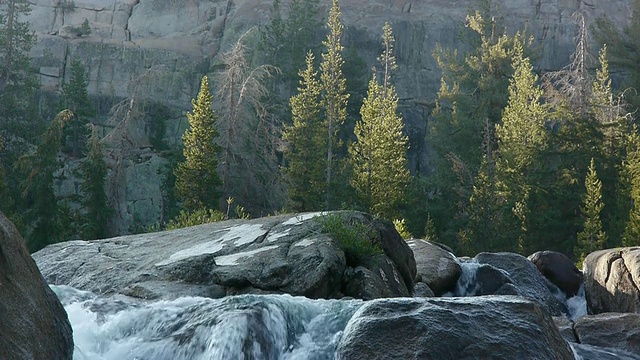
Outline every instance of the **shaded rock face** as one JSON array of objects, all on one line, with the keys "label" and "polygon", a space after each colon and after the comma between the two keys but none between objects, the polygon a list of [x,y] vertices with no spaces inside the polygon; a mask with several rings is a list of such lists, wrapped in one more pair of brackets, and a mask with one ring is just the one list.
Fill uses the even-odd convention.
[{"label": "shaded rock face", "polygon": [[[551,315],[559,315],[566,311],[563,305],[554,295],[550,290],[546,280],[542,276],[533,263],[526,258],[518,254],[512,253],[480,253],[473,259],[478,263],[491,265],[508,273],[517,294],[526,298],[539,302]],[[508,292],[497,292],[500,294],[512,294],[513,289],[502,289]]]},{"label": "shaded rock face", "polygon": [[56,296],[45,282],[36,265],[29,255],[24,242],[15,227],[4,215],[0,212],[0,350],[0,358],[9,360],[18,359],[72,359],[73,351],[72,330],[66,312]]},{"label": "shaded rock face", "polygon": [[640,314],[622,313],[606,313],[595,315],[588,315],[581,318],[576,321],[574,327],[578,340],[582,344],[619,349],[627,352],[631,354],[636,354],[640,356]]},{"label": "shaded rock face", "polygon": [[461,268],[459,263],[453,254],[439,246],[428,241],[420,239],[410,239],[405,241],[413,252],[416,264],[418,278],[430,288],[437,297],[453,288],[461,273]]},{"label": "shaded rock face", "polygon": [[489,296],[485,297],[412,299],[381,299],[367,302],[356,312],[347,325],[337,350],[337,359],[359,360],[386,359],[391,357],[400,359],[573,359],[572,353],[547,312],[534,302],[517,297],[505,296]]},{"label": "shaded rock face", "polygon": [[573,263],[568,257],[561,253],[553,251],[538,251],[527,258],[536,266],[543,276],[544,276],[561,290],[569,297],[574,296],[578,293],[580,287],[583,281],[583,276],[581,271],[577,269]]},{"label": "shaded rock face", "polygon": [[640,247],[610,249],[593,252],[584,259],[584,271],[585,291],[589,313],[596,314],[607,312],[621,312],[640,313]]},{"label": "shaded rock face", "polygon": [[577,336],[574,331],[574,322],[569,319],[565,316],[553,316],[553,320],[560,333],[564,339],[568,342],[573,343],[577,343],[578,341]]},{"label": "shaded rock face", "polygon": [[[358,264],[355,269],[348,267],[338,240],[321,231],[321,224],[313,218],[322,214],[318,213],[287,215],[249,220],[234,220],[169,231],[86,242],[75,241],[51,245],[33,255],[48,282],[57,285],[66,285],[100,294],[118,293],[147,299],[174,298],[181,296],[202,296],[216,298],[226,295],[250,293],[286,293],[314,298],[339,298],[343,296],[370,298],[385,296],[407,296],[415,275],[415,266],[397,263],[392,259],[404,259],[412,252],[402,240],[388,235],[396,232],[390,224],[378,222],[366,214],[348,212],[353,218],[371,222],[372,226],[379,231],[379,242],[388,244],[388,249],[374,261]],[[354,273],[363,273],[358,287],[346,286]]]}]

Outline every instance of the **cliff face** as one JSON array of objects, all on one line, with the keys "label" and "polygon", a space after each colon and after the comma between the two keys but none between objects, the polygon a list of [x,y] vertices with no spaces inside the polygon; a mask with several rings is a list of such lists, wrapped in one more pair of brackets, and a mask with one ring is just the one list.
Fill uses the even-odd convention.
[{"label": "cliff face", "polygon": [[[196,95],[200,77],[211,69],[220,53],[226,51],[246,28],[268,21],[272,0],[31,0],[33,10],[28,19],[38,36],[38,42],[31,54],[39,71],[43,89],[47,91],[59,91],[63,79],[68,77],[71,60],[80,59],[89,72],[89,91],[92,95],[123,98],[129,96],[138,79],[151,68],[163,68],[162,76],[156,79],[156,86],[149,86],[141,92],[144,96],[182,110],[188,109],[192,98]],[[437,42],[444,47],[454,47],[468,9],[480,6],[480,0],[341,0],[340,4],[347,29],[345,40],[356,47],[367,62],[372,64],[377,54],[381,28],[385,21],[390,21],[394,29],[399,68],[395,82],[401,99],[401,108],[411,139],[410,162],[413,168],[429,163],[423,136],[431,104],[439,86],[440,73],[431,54]],[[607,15],[622,26],[628,23],[631,0],[590,1],[578,0],[507,0],[493,3],[492,10],[512,32],[525,27],[534,36],[542,54],[535,67],[541,69],[557,69],[567,64],[572,52],[576,26],[570,15],[580,10],[590,24],[597,16]],[[136,212],[144,217],[144,223],[157,220],[162,206],[159,195],[160,179],[137,178],[126,178],[127,194],[123,194],[120,215],[123,229],[130,225]],[[150,174],[163,163],[153,154],[148,153],[139,161],[132,161],[128,166],[138,167],[145,166],[145,170],[127,169],[128,173]],[[180,137],[180,119],[176,118],[174,122],[167,125],[173,141]],[[91,29],[91,35],[79,35],[79,29],[86,18]],[[321,0],[321,14],[327,14],[331,0]],[[72,191],[75,187],[65,184],[58,191]],[[138,148],[148,148],[148,141],[142,141]]]}]

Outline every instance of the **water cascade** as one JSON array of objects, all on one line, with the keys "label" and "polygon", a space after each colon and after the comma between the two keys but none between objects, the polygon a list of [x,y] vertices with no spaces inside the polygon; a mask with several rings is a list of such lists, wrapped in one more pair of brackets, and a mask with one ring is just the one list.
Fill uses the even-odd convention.
[{"label": "water cascade", "polygon": [[[51,286],[65,307],[74,330],[75,360],[167,360],[184,359],[195,360],[244,359],[315,360],[334,359],[336,348],[348,321],[363,304],[362,300],[315,300],[287,295],[243,295],[213,299],[198,297],[182,297],[174,300],[144,301],[122,296],[102,296],[65,286]],[[487,284],[480,285],[478,279],[486,269],[475,261],[462,262],[462,273],[454,290],[443,296],[481,296]],[[616,349],[606,349],[580,344],[570,344],[576,360],[617,359],[640,360],[640,358]],[[583,287],[577,295],[569,299],[561,292],[555,294],[565,306],[569,318],[575,320],[587,313]],[[509,273],[502,272],[507,278]]]},{"label": "water cascade", "polygon": [[184,297],[170,301],[142,302],[123,297],[106,298],[65,286],[52,286],[54,290],[67,310],[74,332],[75,349],[74,360],[121,360],[125,359],[156,360],[191,359],[197,360],[242,359],[332,359],[343,329],[355,311],[362,305],[362,301],[316,300],[286,295],[245,295],[213,299],[193,297]]}]

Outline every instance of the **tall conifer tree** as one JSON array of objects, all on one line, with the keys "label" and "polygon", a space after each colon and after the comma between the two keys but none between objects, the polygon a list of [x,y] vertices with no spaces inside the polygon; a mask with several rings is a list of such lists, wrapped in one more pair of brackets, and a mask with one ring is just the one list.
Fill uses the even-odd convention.
[{"label": "tall conifer tree", "polygon": [[94,112],[87,92],[88,82],[85,68],[79,60],[75,60],[71,62],[71,74],[69,83],[63,83],[62,86],[63,93],[62,98],[62,108],[68,109],[72,111],[74,115],[70,122],[65,128],[63,140],[63,151],[69,152],[72,156],[79,157],[85,145],[87,139],[92,135],[87,126],[89,122],[89,118]]},{"label": "tall conifer tree", "polygon": [[80,168],[83,180],[81,187],[83,194],[81,202],[83,207],[86,212],[81,230],[83,239],[87,240],[104,238],[108,236],[108,224],[113,211],[108,205],[106,190],[106,179],[108,169],[103,154],[99,136],[95,128],[93,128],[86,142],[86,156],[81,163]]},{"label": "tall conifer tree", "polygon": [[215,140],[218,135],[215,126],[216,116],[211,108],[212,98],[210,92],[208,78],[204,76],[201,82],[201,87],[197,99],[192,100],[193,110],[187,114],[190,128],[186,130],[182,138],[184,147],[183,151],[185,160],[179,163],[175,170],[176,182],[176,192],[185,209],[192,211],[203,209],[215,209],[218,205],[220,194],[219,188],[221,182],[216,171],[217,167],[218,149]]},{"label": "tall conifer tree", "polygon": [[518,242],[517,250],[521,252],[527,252],[531,250],[532,242],[528,239],[529,223],[529,212],[531,208],[528,204],[529,200],[538,191],[536,173],[539,162],[538,156],[547,144],[547,132],[545,126],[545,122],[548,111],[546,106],[541,100],[543,93],[542,89],[537,85],[537,77],[534,73],[529,58],[524,56],[522,43],[516,42],[513,60],[514,74],[509,86],[509,100],[502,117],[502,124],[496,125],[496,135],[500,156],[497,162],[497,175],[505,186],[505,198],[517,220],[519,231],[513,240]]},{"label": "tall conifer tree", "polygon": [[581,209],[581,212],[584,220],[583,225],[583,229],[578,235],[578,242],[574,254],[577,259],[583,259],[591,252],[602,249],[606,241],[606,236],[602,229],[602,223],[600,218],[600,214],[604,206],[602,202],[602,184],[597,175],[594,159],[592,158],[585,181],[586,191]]},{"label": "tall conifer tree", "polygon": [[322,61],[320,65],[321,75],[321,95],[327,131],[327,148],[325,206],[326,210],[332,209],[333,204],[331,195],[333,182],[335,159],[335,152],[338,145],[337,134],[346,118],[346,107],[349,96],[346,92],[346,80],[342,73],[342,68],[344,61],[342,57],[343,47],[341,43],[341,39],[344,27],[340,19],[341,15],[338,0],[333,0],[329,15],[328,23],[329,33],[323,43],[326,49],[322,56]]},{"label": "tall conifer tree", "polygon": [[361,119],[356,123],[355,130],[356,141],[349,148],[353,170],[352,184],[364,203],[366,209],[375,215],[392,220],[399,217],[398,208],[410,179],[406,158],[407,138],[403,133],[403,127],[402,118],[397,114],[398,98],[394,87],[391,83],[391,73],[397,67],[393,47],[394,40],[390,24],[386,23],[383,29],[383,38],[384,52],[379,59],[383,76],[380,84],[375,71],[369,85],[368,93],[361,109]]},{"label": "tall conifer tree", "polygon": [[326,160],[326,137],[323,124],[320,103],[320,86],[314,66],[314,54],[309,50],[306,60],[306,69],[299,73],[301,79],[297,94],[290,99],[292,115],[292,122],[291,126],[285,126],[283,136],[288,145],[284,155],[287,162],[285,173],[288,183],[288,191],[292,209],[298,211],[310,211],[322,209],[324,203]]},{"label": "tall conifer tree", "polygon": [[35,34],[29,30],[29,24],[21,20],[31,12],[30,4],[25,0],[4,0],[0,15],[0,117],[4,130],[8,126],[12,126],[11,130],[14,134],[28,138],[33,138],[34,127],[32,123],[25,123],[25,120],[32,121],[31,116],[35,113],[32,104],[34,92],[38,87],[38,83],[30,64],[29,53],[36,40]]},{"label": "tall conifer tree", "polygon": [[54,173],[59,169],[61,165],[58,159],[58,154],[60,150],[62,133],[64,127],[73,115],[69,110],[64,110],[57,115],[43,135],[42,140],[34,153],[24,156],[20,160],[20,166],[29,172],[24,185],[23,193],[28,209],[25,214],[25,219],[29,227],[26,237],[28,247],[32,251],[36,251],[50,244],[64,240],[67,235],[69,223],[57,201],[53,187],[55,178]]},{"label": "tall conifer tree", "polygon": [[[624,230],[622,234],[622,246],[635,246],[640,245],[640,135],[634,130],[628,137],[627,142],[627,155],[623,163],[622,170],[621,183],[618,189],[618,199],[624,203],[630,203],[630,207],[627,211],[628,216],[625,220]],[[619,211],[626,210],[624,206]]]}]

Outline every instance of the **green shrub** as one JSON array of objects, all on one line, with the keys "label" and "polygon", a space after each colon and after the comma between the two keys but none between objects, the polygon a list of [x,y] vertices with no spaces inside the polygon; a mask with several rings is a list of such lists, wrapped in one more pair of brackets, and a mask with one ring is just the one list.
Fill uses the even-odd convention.
[{"label": "green shrub", "polygon": [[354,219],[347,219],[351,216],[334,213],[316,217],[315,219],[320,223],[322,232],[329,234],[334,238],[339,241],[347,259],[347,264],[351,265],[360,263],[360,261],[370,257],[383,254],[382,250],[375,242],[377,234],[370,224],[365,224]]},{"label": "green shrub", "polygon": [[225,214],[219,211],[210,209],[206,209],[202,208],[191,212],[181,211],[179,215],[175,218],[169,221],[165,229],[170,230],[204,224],[208,223],[221,221],[225,219]]},{"label": "green shrub", "polygon": [[393,224],[396,230],[400,235],[403,239],[409,239],[413,238],[412,234],[408,231],[405,219],[395,219],[394,221],[393,219]]}]

